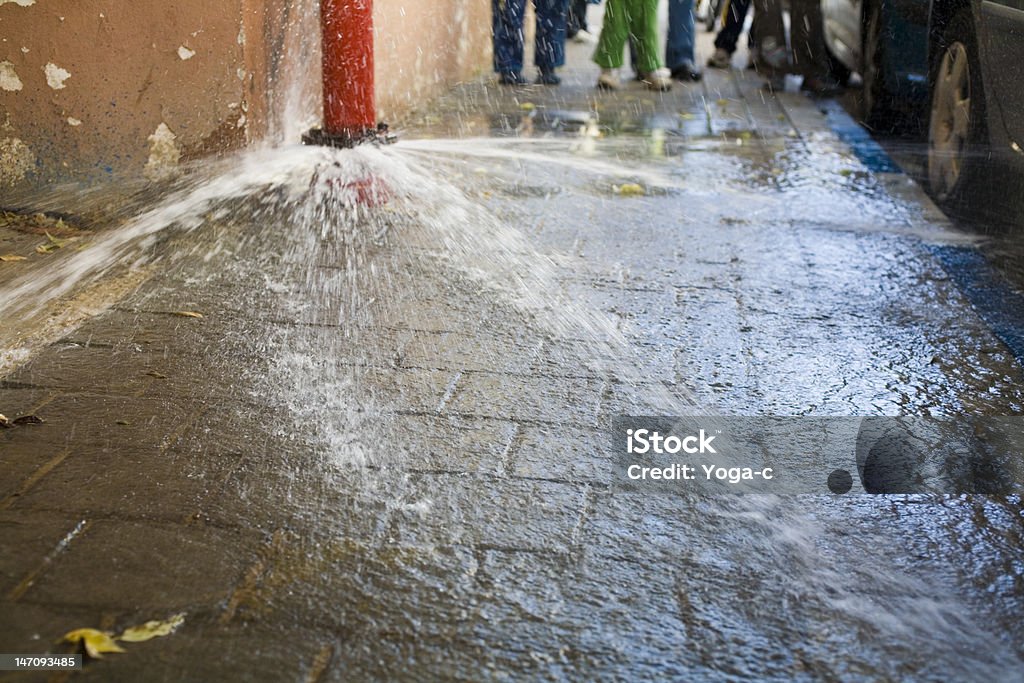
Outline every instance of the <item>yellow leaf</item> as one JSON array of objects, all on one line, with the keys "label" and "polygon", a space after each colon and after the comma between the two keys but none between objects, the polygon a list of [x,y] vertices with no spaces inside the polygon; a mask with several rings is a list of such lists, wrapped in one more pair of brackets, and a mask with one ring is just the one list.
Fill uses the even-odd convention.
[{"label": "yellow leaf", "polygon": [[102,658],[102,653],[119,653],[126,652],[114,640],[109,633],[89,628],[84,628],[71,631],[64,635],[63,640],[72,643],[83,642],[88,657],[96,659]]},{"label": "yellow leaf", "polygon": [[625,184],[617,188],[617,193],[623,196],[640,196],[645,194],[644,188],[638,184],[632,183],[630,184]]},{"label": "yellow leaf", "polygon": [[181,317],[198,318],[204,318],[203,314],[193,311],[176,311],[172,314]]},{"label": "yellow leaf", "polygon": [[524,102],[520,104],[521,110],[527,111],[531,111],[535,109],[535,105],[530,102]]},{"label": "yellow leaf", "polygon": [[13,254],[9,254],[0,256],[0,261],[7,262],[22,261],[27,260],[27,257],[22,256]]},{"label": "yellow leaf", "polygon": [[160,637],[172,634],[184,621],[185,613],[181,613],[175,615],[164,621],[153,620],[139,626],[135,626],[127,629],[119,636],[119,639],[126,642],[141,642],[149,640],[156,637]]}]

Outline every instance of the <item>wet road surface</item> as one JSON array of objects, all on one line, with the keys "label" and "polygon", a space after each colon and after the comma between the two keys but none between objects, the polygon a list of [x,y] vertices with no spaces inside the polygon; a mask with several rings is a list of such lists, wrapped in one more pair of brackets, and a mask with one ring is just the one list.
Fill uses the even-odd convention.
[{"label": "wet road surface", "polygon": [[[293,149],[260,153],[172,197],[152,215],[109,231],[53,267],[83,287],[104,269],[89,249],[146,263],[146,280],[132,293],[41,349],[0,383],[2,413],[39,415],[47,422],[0,431],[0,643],[7,652],[62,651],[53,641],[75,627],[110,629],[186,612],[179,631],[92,663],[72,678],[84,680],[510,680],[1021,680],[1024,557],[1020,498],[845,495],[701,497],[626,494],[611,488],[610,419],[623,414],[794,415],[1014,415],[1024,402],[1021,365],[935,255],[935,247],[971,248],[904,175],[871,171],[835,133],[817,105],[797,94],[767,95],[751,73],[709,73],[704,83],[659,96],[632,86],[613,96],[591,90],[592,71],[577,53],[563,88],[504,90],[466,84],[441,103],[442,116],[413,122],[396,148],[346,153]],[[353,209],[345,185],[370,174],[389,187],[385,207]]]}]

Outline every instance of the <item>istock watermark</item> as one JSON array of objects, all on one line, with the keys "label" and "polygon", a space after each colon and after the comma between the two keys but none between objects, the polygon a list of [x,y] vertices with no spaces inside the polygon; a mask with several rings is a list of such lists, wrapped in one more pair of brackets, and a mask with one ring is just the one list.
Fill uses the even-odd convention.
[{"label": "istock watermark", "polygon": [[613,489],[682,494],[705,493],[750,493],[803,494],[807,493],[944,494],[975,493],[997,494],[1024,493],[1024,417],[933,418],[911,417],[744,417],[683,416],[677,417],[625,416],[614,418],[612,431]]}]

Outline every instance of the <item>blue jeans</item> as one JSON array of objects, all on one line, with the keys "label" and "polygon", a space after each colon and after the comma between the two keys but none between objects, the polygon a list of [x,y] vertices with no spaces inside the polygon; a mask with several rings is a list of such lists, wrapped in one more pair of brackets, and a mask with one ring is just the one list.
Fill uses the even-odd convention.
[{"label": "blue jeans", "polygon": [[694,62],[694,0],[668,0],[668,31],[665,64],[670,69],[681,67],[684,62]]},{"label": "blue jeans", "polygon": [[[492,0],[492,32],[494,43],[494,70],[500,74],[520,73],[523,68],[524,36],[523,25],[527,0]],[[536,17],[535,46],[535,64],[542,71],[550,71],[564,64],[568,0],[533,0]]]}]

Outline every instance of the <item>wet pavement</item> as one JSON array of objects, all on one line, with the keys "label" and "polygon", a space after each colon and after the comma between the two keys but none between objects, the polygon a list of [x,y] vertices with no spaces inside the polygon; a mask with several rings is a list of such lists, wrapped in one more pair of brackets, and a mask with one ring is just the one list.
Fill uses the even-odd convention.
[{"label": "wet pavement", "polygon": [[[975,238],[952,227],[905,174],[870,169],[838,134],[819,104],[796,93],[766,94],[752,72],[708,72],[704,82],[657,95],[631,83],[619,94],[596,93],[585,49],[573,45],[562,88],[460,85],[431,113],[409,121],[395,148],[341,153],[306,149],[266,150],[200,174],[143,217],[89,236],[85,248],[0,265],[40,268],[38,278],[5,273],[2,290],[32,301],[30,322],[6,334],[0,413],[41,416],[46,423],[0,430],[0,651],[62,653],[61,634],[85,626],[113,631],[184,612],[185,622],[173,635],[127,646],[74,674],[8,674],[11,680],[889,680],[1022,680],[1024,564],[1020,497],[828,494],[789,496],[666,496],[615,491],[607,436],[618,415],[1017,415],[1024,402],[1021,364],[935,251],[974,248]],[[388,187],[385,206],[354,208],[347,184],[370,173]],[[69,283],[70,310],[44,297],[47,271]],[[47,239],[18,233],[3,249],[29,249]]]}]

